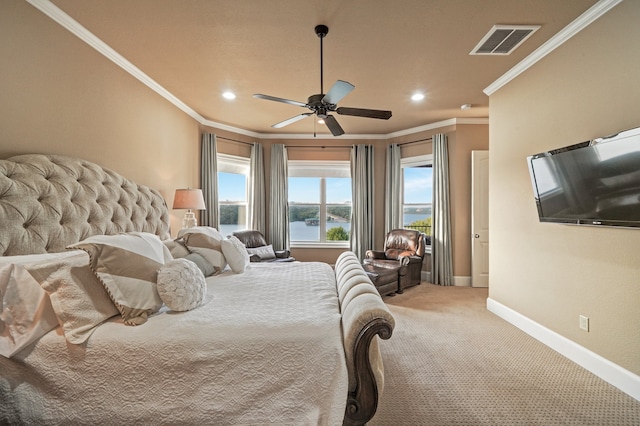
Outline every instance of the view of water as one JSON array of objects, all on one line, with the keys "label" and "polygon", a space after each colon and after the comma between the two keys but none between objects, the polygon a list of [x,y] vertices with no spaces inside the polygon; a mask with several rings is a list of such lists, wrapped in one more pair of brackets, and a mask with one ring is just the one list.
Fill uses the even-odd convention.
[{"label": "view of water", "polygon": [[[292,241],[319,241],[319,236],[320,226],[307,226],[303,220],[298,222],[290,222],[290,235]],[[418,220],[425,219],[431,215],[426,214],[404,214],[404,225],[408,225]],[[233,231],[238,230],[238,225],[229,224],[220,226],[220,231],[225,237],[231,234]],[[349,233],[350,229],[350,223],[330,222],[327,225],[327,232],[330,228],[341,226]]]}]

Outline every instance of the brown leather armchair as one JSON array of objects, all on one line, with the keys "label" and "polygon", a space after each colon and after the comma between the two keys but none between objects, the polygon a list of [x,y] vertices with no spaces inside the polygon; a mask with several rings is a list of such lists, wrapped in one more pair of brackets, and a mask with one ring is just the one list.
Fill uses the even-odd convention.
[{"label": "brown leather armchair", "polygon": [[231,233],[240,240],[246,247],[250,255],[250,262],[290,262],[295,261],[295,258],[291,257],[289,249],[283,250],[274,250],[269,246],[267,244],[264,236],[260,231],[254,230],[244,230]]},{"label": "brown leather armchair", "polygon": [[420,284],[421,276],[422,264],[425,252],[425,234],[415,230],[403,229],[393,229],[387,235],[385,241],[384,251],[368,250],[365,254],[364,265],[368,264],[380,268],[390,268],[394,269],[398,268],[398,293],[402,293],[404,288],[415,285]]}]

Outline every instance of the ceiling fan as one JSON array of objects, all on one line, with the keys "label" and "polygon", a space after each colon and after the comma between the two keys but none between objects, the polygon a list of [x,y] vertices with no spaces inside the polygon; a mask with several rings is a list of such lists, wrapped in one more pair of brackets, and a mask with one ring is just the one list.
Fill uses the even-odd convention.
[{"label": "ceiling fan", "polygon": [[262,94],[253,94],[254,98],[262,99],[284,103],[307,108],[312,111],[298,115],[270,126],[276,128],[281,128],[315,114],[318,118],[323,119],[333,136],[339,136],[345,133],[342,128],[333,115],[329,115],[330,112],[335,112],[340,115],[346,115],[380,119],[389,119],[392,115],[392,111],[344,107],[337,107],[337,103],[353,90],[355,86],[348,82],[338,79],[325,95],[323,92],[323,38],[328,34],[328,27],[324,25],[316,25],[315,32],[320,39],[320,94],[316,94],[309,96],[306,103]]}]

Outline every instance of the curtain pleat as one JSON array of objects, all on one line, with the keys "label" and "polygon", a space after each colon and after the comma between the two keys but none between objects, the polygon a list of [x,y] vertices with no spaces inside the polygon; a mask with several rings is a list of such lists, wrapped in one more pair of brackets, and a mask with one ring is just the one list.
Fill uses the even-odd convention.
[{"label": "curtain pleat", "polygon": [[250,167],[250,195],[249,199],[251,206],[249,225],[251,229],[260,231],[264,235],[266,235],[266,200],[265,196],[263,146],[259,143],[254,143],[251,148]]},{"label": "curtain pleat", "polygon": [[401,169],[401,147],[397,144],[392,144],[388,146],[387,153],[385,189],[385,235],[391,230],[403,227],[403,219],[401,185],[402,180]]},{"label": "curtain pleat", "polygon": [[204,226],[210,226],[219,229],[218,200],[217,169],[217,142],[216,135],[211,133],[203,133],[201,144],[201,187],[203,194],[206,209],[200,212],[200,224]]},{"label": "curtain pleat", "polygon": [[373,145],[354,145],[351,151],[351,158],[352,198],[352,219],[350,235],[350,248],[361,261],[364,257],[366,250],[374,248],[374,196],[375,192],[374,183],[374,149]]},{"label": "curtain pleat", "polygon": [[450,209],[448,146],[446,134],[435,134],[433,138],[433,182],[432,223],[433,227],[431,265],[432,283],[447,286],[453,285]]},{"label": "curtain pleat", "polygon": [[275,250],[279,250],[288,249],[290,244],[289,227],[288,194],[288,183],[287,160],[288,162],[286,147],[282,144],[274,144],[271,148],[271,174],[270,203],[269,240]]}]

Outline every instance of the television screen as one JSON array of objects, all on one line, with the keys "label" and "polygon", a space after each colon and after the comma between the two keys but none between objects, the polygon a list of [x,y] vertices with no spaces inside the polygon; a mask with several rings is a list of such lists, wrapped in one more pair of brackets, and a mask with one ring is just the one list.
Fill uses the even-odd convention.
[{"label": "television screen", "polygon": [[593,225],[640,227],[640,128],[635,128],[607,137],[597,139],[534,155],[527,158],[540,221]]}]

